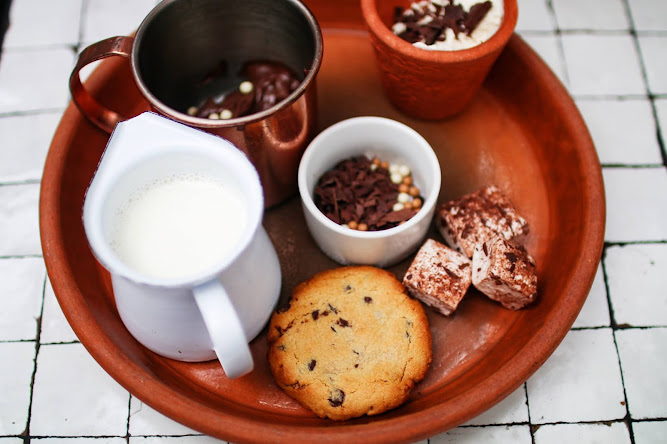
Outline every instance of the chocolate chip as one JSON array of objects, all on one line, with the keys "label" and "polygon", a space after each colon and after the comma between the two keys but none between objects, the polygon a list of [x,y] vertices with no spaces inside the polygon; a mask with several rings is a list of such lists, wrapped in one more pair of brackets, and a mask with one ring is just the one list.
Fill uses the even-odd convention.
[{"label": "chocolate chip", "polygon": [[344,291],[348,293],[352,291],[353,289],[351,285],[347,285],[344,289]]},{"label": "chocolate chip", "polygon": [[340,318],[336,321],[336,325],[337,324],[342,327],[351,327],[351,326],[348,321],[342,318]]},{"label": "chocolate chip", "polygon": [[484,1],[486,2],[476,4],[471,7],[464,20],[465,32],[469,35],[476,29],[479,24],[484,18],[492,7],[492,1]]},{"label": "chocolate chip", "polygon": [[431,45],[438,41],[445,41],[447,28],[452,29],[457,37],[460,32],[470,35],[484,18],[493,5],[490,1],[473,4],[467,13],[460,4],[455,4],[452,0],[444,7],[429,2],[427,8],[418,7],[405,10],[398,8],[394,8],[394,23],[405,23],[405,31],[397,35],[410,43],[423,42],[427,45]]},{"label": "chocolate chip", "polygon": [[[196,112],[197,117],[207,118],[212,114],[219,114],[223,112],[231,112],[231,117],[239,117],[254,114],[268,109],[285,99],[296,90],[301,82],[293,71],[287,66],[280,62],[259,60],[245,62],[236,76],[246,79],[253,84],[254,93],[250,94],[241,92],[236,88],[231,91],[218,91],[216,95],[207,98],[204,103],[198,106]],[[228,77],[227,63],[223,60],[200,81],[195,86],[200,88],[205,86],[220,77]]]},{"label": "chocolate chip", "polygon": [[445,27],[451,28],[454,32],[457,37],[460,32],[465,30],[464,24],[465,16],[465,11],[461,5],[450,4],[445,7],[445,12],[444,23]]},{"label": "chocolate chip", "polygon": [[283,328],[280,326],[275,326],[276,331],[278,332],[279,336],[283,336],[285,332],[286,332],[291,328],[292,328],[294,324],[294,320],[293,320],[284,328]]},{"label": "chocolate chip", "polygon": [[505,252],[504,254],[507,259],[512,263],[514,264],[517,260],[518,259],[516,255],[514,253],[510,252]]},{"label": "chocolate chip", "polygon": [[316,365],[316,360],[312,359],[309,363],[308,365],[308,369],[311,371],[313,371]]},{"label": "chocolate chip", "polygon": [[328,399],[329,402],[332,407],[339,407],[343,404],[345,397],[345,393],[343,390],[339,389],[335,389],[330,393],[330,397]]},{"label": "chocolate chip", "polygon": [[330,309],[334,314],[338,314],[338,310],[333,306],[330,304],[328,304],[328,305]]},{"label": "chocolate chip", "polygon": [[470,264],[466,263],[462,263],[464,264],[459,265],[458,269],[462,270],[470,266]]},{"label": "chocolate chip", "polygon": [[379,223],[383,226],[388,224],[394,226],[401,222],[406,221],[412,218],[417,212],[417,210],[409,209],[403,209],[403,210],[387,212],[380,220]]},{"label": "chocolate chip", "polygon": [[406,277],[407,280],[411,280],[413,276],[411,275],[413,274],[408,274]]},{"label": "chocolate chip", "polygon": [[485,242],[483,245],[482,243],[482,248],[485,255],[488,256],[488,250]]},{"label": "chocolate chip", "polygon": [[401,6],[397,6],[395,7],[394,8],[394,22],[396,22],[400,21],[403,14],[404,8],[400,7]]},{"label": "chocolate chip", "polygon": [[333,332],[337,333],[337,330],[332,326],[330,327]]},{"label": "chocolate chip", "polygon": [[453,279],[458,280],[461,278],[453,272],[446,268],[445,267],[445,272]]},{"label": "chocolate chip", "polygon": [[228,68],[227,61],[223,59],[219,61],[217,65],[208,71],[203,77],[203,78],[196,83],[196,86],[203,86],[223,76],[227,75]]},{"label": "chocolate chip", "polygon": [[364,224],[369,232],[391,228],[413,217],[417,211],[411,210],[401,212],[393,211],[393,205],[397,202],[398,190],[398,185],[392,182],[388,170],[381,167],[371,169],[372,162],[364,156],[358,156],[343,160],[327,171],[320,177],[313,192],[313,199],[318,209],[328,218],[338,224],[350,224],[350,228]]},{"label": "chocolate chip", "polygon": [[369,296],[365,296],[364,298],[364,302],[368,304],[372,303],[373,299],[370,297]]}]

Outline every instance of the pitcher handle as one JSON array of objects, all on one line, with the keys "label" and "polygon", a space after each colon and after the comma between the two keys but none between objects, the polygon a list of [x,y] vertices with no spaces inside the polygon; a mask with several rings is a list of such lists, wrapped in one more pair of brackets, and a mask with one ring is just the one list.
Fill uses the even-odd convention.
[{"label": "pitcher handle", "polygon": [[228,378],[233,378],[241,376],[251,371],[254,365],[247,339],[240,319],[224,287],[216,278],[193,288],[193,293],[207,329],[215,352]]},{"label": "pitcher handle", "polygon": [[133,37],[121,36],[116,36],[105,39],[90,45],[80,53],[79,57],[70,77],[69,84],[71,94],[74,102],[83,115],[92,123],[107,133],[111,133],[118,122],[126,119],[115,112],[101,105],[89,92],[82,84],[79,73],[82,68],[92,62],[112,56],[120,55],[127,58],[131,58],[132,46],[134,41]]}]

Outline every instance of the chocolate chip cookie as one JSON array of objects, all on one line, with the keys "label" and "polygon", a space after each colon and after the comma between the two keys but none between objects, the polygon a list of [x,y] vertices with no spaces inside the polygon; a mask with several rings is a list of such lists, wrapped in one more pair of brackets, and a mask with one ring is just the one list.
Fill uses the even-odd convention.
[{"label": "chocolate chip cookie", "polygon": [[273,313],[268,334],[270,367],[277,384],[291,396],[319,416],[339,420],[382,413],[403,403],[416,383],[423,379],[432,358],[430,329],[424,310],[420,303],[407,295],[405,289],[391,272],[369,266],[353,266],[324,271],[297,286],[293,291],[289,308]]}]

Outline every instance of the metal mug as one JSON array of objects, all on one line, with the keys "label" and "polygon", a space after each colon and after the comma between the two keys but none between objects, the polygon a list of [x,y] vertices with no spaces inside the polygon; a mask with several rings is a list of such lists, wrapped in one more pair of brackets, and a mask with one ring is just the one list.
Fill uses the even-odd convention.
[{"label": "metal mug", "polygon": [[[176,121],[225,138],[244,152],[258,171],[263,188],[266,208],[278,204],[296,192],[298,165],[303,151],[316,132],[316,95],[315,80],[322,61],[323,47],[321,29],[309,9],[298,0],[164,0],[149,13],[139,27],[134,37],[122,36],[112,37],[93,44],[82,51],[70,77],[70,90],[75,104],[90,121],[102,130],[111,133],[117,123],[133,116],[122,116],[100,104],[81,83],[79,71],[89,63],[118,54],[129,59],[133,77],[139,91],[154,111]],[[297,89],[281,102],[264,111],[227,120],[213,120],[187,115],[187,108],[195,103],[193,87],[222,61],[268,60],[282,62],[299,75],[303,73],[304,77]]]}]

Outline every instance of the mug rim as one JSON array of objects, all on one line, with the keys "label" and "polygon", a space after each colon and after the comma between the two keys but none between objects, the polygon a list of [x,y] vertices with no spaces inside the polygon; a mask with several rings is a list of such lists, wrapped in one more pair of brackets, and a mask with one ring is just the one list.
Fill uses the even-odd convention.
[{"label": "mug rim", "polygon": [[[95,180],[103,163],[103,157],[85,193],[82,215],[85,234],[94,255],[106,270],[113,275],[141,284],[164,288],[190,288],[214,279],[226,270],[248,247],[255,237],[260,226],[263,213],[264,201],[261,183],[257,172],[246,155],[227,140],[209,134],[195,128],[191,128],[179,122],[175,122],[151,112],[145,112],[129,121],[139,118],[162,119],[168,123],[182,126],[181,131],[185,129],[199,133],[198,137],[210,138],[208,144],[216,144],[215,149],[204,149],[205,142],[199,143],[195,141],[185,149],[175,148],[182,144],[178,141],[154,144],[154,152],[138,157],[123,168],[125,171],[117,175],[106,171],[106,189],[99,190],[97,195],[91,200],[90,190],[94,188]],[[256,196],[252,201],[246,198],[248,218],[246,224],[249,228],[244,231],[241,239],[228,254],[195,273],[175,278],[161,278],[142,273],[124,262],[111,246],[103,229],[102,215],[115,185],[125,179],[130,170],[144,165],[157,157],[162,157],[170,151],[164,147],[171,147],[171,154],[183,152],[195,156],[212,159],[225,159],[219,163],[227,165],[234,163],[229,167],[240,172],[233,177],[244,177],[243,189]],[[113,133],[123,126],[126,122],[119,123]],[[102,156],[107,154],[108,143]]]},{"label": "mug rim", "polygon": [[288,107],[300,98],[314,81],[321,66],[323,55],[323,38],[320,26],[310,9],[301,0],[281,0],[290,4],[299,10],[310,26],[314,42],[315,52],[310,69],[297,88],[286,98],[268,109],[242,117],[238,117],[225,120],[215,120],[192,116],[178,111],[167,105],[157,98],[145,84],[139,70],[139,42],[152,22],[167,6],[180,0],[164,0],[152,9],[145,17],[141,23],[134,37],[131,54],[131,68],[134,79],[141,93],[157,111],[168,117],[184,123],[191,127],[206,128],[222,128],[241,127],[264,119]]}]

